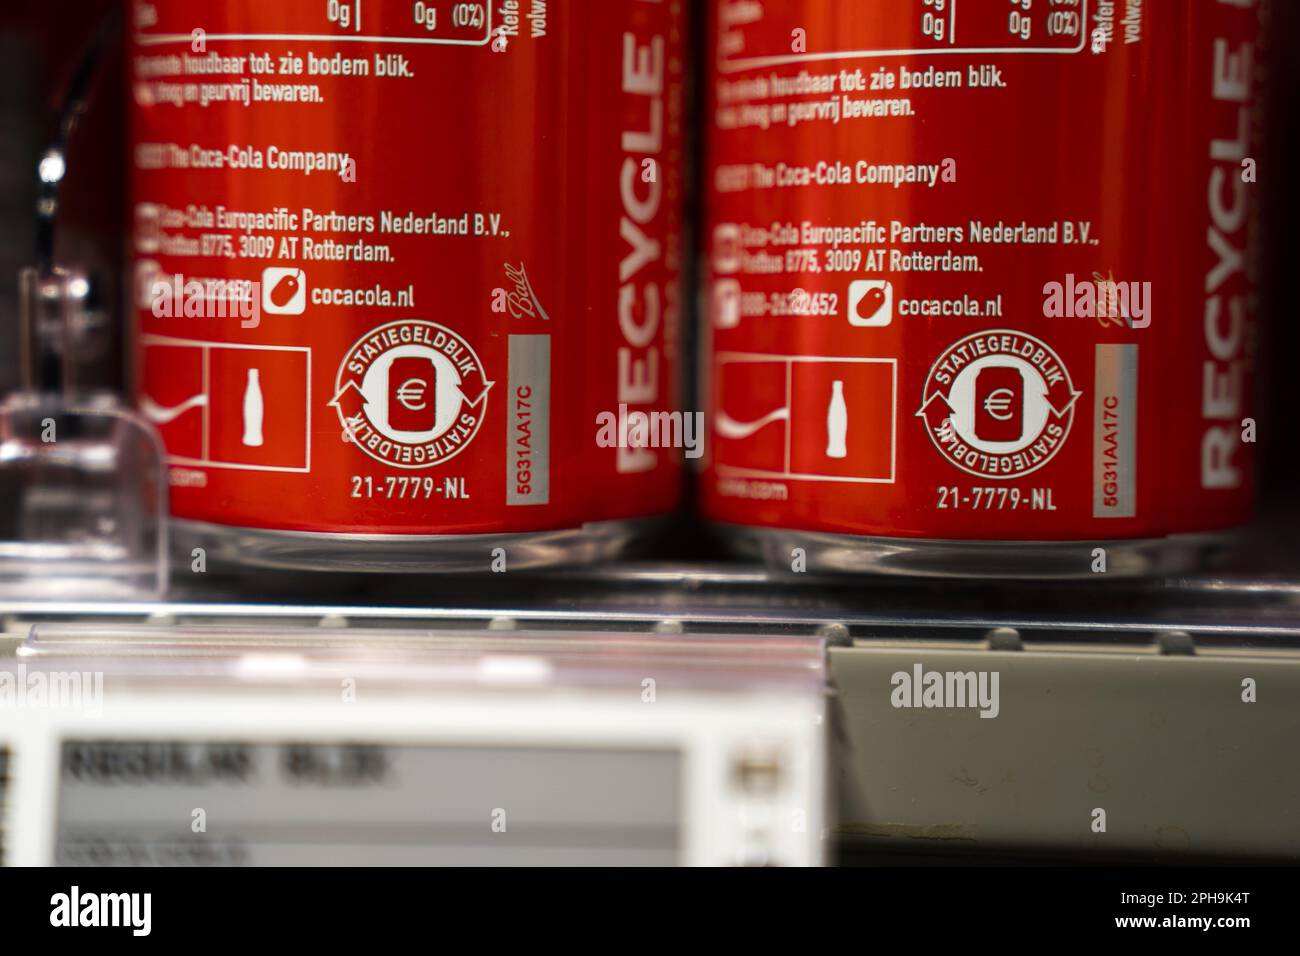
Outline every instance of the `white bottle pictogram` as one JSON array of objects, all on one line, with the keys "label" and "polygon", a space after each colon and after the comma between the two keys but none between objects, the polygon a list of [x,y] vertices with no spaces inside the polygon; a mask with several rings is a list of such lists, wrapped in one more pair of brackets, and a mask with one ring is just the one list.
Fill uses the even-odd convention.
[{"label": "white bottle pictogram", "polygon": [[243,444],[248,447],[261,447],[264,442],[263,432],[264,402],[260,381],[259,369],[249,368],[243,402],[243,417],[244,421]]},{"label": "white bottle pictogram", "polygon": [[827,412],[827,426],[828,438],[826,450],[826,457],[834,459],[842,459],[848,457],[846,444],[848,420],[846,403],[841,379],[833,381],[832,393]]}]

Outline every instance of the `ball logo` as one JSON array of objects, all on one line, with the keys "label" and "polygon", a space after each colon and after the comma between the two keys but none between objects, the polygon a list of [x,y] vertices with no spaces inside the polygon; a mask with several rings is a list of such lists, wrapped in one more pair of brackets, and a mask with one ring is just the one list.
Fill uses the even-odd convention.
[{"label": "ball logo", "polygon": [[1081,393],[1073,388],[1068,371],[1054,351],[1039,339],[1013,330],[992,330],[968,336],[948,348],[937,359],[929,372],[917,416],[923,419],[933,444],[949,461],[966,472],[985,478],[1013,478],[1036,471],[1055,455],[1063,445],[1073,422],[1074,406]]},{"label": "ball logo", "polygon": [[433,322],[404,319],[373,330],[353,345],[340,364],[332,405],[336,410],[346,438],[374,459],[395,467],[413,469],[428,468],[452,458],[472,441],[486,414],[488,394],[492,386],[475,351],[459,334]]}]

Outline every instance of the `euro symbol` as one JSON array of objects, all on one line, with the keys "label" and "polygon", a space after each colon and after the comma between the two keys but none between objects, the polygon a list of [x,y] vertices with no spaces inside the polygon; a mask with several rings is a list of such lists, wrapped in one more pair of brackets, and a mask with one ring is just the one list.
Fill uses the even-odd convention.
[{"label": "euro symbol", "polygon": [[983,410],[996,420],[1005,422],[1013,418],[1012,404],[1015,396],[1012,390],[1007,388],[999,388],[990,393],[983,402]]},{"label": "euro symbol", "polygon": [[396,391],[396,396],[399,402],[407,409],[411,411],[419,411],[426,408],[425,395],[427,383],[417,378],[411,378],[404,382]]}]

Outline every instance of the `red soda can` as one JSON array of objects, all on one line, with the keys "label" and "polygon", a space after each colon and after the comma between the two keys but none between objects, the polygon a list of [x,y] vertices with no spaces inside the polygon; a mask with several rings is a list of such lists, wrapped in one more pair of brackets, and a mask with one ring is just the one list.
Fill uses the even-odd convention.
[{"label": "red soda can", "polygon": [[1173,572],[1201,564],[1251,512],[1254,438],[1251,398],[1255,339],[1251,242],[1255,219],[1259,6],[1251,0],[1026,0],[1022,2],[801,0],[711,0],[705,112],[705,293],[703,389],[713,439],[702,476],[702,508],[742,549],[796,570],[864,570],[953,575],[1076,576]]},{"label": "red soda can", "polygon": [[498,570],[606,557],[680,502],[681,452],[598,441],[599,416],[667,411],[678,406],[686,23],[680,0],[610,0],[589,4],[381,0],[251,4],[209,0],[130,4],[131,189],[137,309],[136,390],[168,447],[173,514],[181,537],[239,562],[301,568]]}]

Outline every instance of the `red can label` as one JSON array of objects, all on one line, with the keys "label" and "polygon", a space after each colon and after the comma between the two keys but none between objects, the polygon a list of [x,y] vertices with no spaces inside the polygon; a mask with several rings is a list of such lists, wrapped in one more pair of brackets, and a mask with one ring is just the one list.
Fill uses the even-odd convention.
[{"label": "red can label", "polygon": [[915,538],[1063,540],[1153,537],[1231,527],[1250,514],[1254,430],[1250,403],[1254,341],[1250,242],[1253,218],[1257,9],[1252,0],[898,0],[892,3],[713,0],[706,133],[705,397],[714,425],[701,498],[708,516],[732,524]]},{"label": "red can label", "polygon": [[248,4],[190,0],[131,4],[132,179],[140,405],[163,434],[171,467],[173,513],[182,518],[254,528],[331,533],[426,534],[529,532],[667,512],[678,503],[680,452],[598,442],[598,417],[678,408],[685,17],[680,0],[615,0],[586,4],[380,0]]}]

